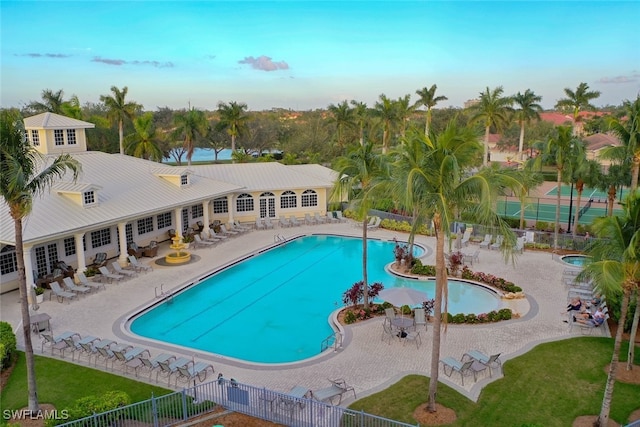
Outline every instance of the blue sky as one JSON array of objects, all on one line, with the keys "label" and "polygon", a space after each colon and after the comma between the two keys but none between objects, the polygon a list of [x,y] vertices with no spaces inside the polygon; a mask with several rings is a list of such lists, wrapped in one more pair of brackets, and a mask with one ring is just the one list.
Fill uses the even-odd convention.
[{"label": "blue sky", "polygon": [[0,1],[1,34],[1,107],[20,106],[39,99],[43,89],[64,90],[65,99],[77,94],[81,103],[99,101],[99,95],[110,94],[110,86],[129,86],[128,98],[153,111],[159,107],[215,109],[219,101],[245,102],[251,111],[277,107],[303,110],[326,108],[329,104],[354,99],[373,106],[381,93],[395,99],[410,93],[414,102],[416,90],[438,84],[437,94],[450,98],[438,106],[460,106],[488,87],[503,86],[507,96],[530,89],[543,97],[542,106],[549,109],[564,95],[563,88],[575,89],[581,81],[602,92],[595,105],[619,104],[625,99],[634,99],[640,92],[640,41],[637,30],[640,19],[640,2],[590,1],[555,2],[377,1],[227,1],[173,2],[147,1],[124,2],[116,1]]}]

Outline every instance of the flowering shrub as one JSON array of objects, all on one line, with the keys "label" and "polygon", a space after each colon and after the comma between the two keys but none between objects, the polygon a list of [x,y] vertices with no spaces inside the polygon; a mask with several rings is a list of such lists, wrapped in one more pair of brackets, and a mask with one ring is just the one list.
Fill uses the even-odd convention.
[{"label": "flowering shrub", "polygon": [[507,308],[496,311],[492,311],[488,313],[482,313],[477,315],[472,313],[468,314],[460,313],[453,315],[451,313],[447,313],[447,319],[449,323],[458,324],[469,323],[473,324],[482,323],[489,323],[504,320],[508,320],[512,318],[512,311]]},{"label": "flowering shrub", "polygon": [[426,276],[435,276],[435,266],[431,265],[422,265],[422,263],[419,259],[415,259],[414,264],[411,269],[411,273],[414,274]]},{"label": "flowering shrub", "polygon": [[[352,287],[343,293],[343,300],[342,300],[344,304],[350,304],[355,307],[358,304],[364,301],[364,296],[363,283],[364,282],[360,281],[353,284]],[[368,296],[370,300],[376,297],[383,288],[384,290],[384,286],[381,282],[376,282],[368,286]]]},{"label": "flowering shrub", "polygon": [[487,273],[479,272],[474,272],[470,270],[467,266],[463,266],[461,277],[464,279],[478,281],[495,287],[503,291],[508,292],[521,292],[523,289],[506,280]]},{"label": "flowering shrub", "polygon": [[457,276],[458,272],[460,268],[463,263],[463,256],[462,252],[458,251],[450,254],[448,258],[448,263],[449,273],[452,275]]}]

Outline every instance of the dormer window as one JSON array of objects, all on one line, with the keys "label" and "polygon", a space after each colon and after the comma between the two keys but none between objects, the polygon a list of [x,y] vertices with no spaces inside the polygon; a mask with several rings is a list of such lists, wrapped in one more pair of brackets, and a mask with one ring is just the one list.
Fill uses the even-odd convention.
[{"label": "dormer window", "polygon": [[54,132],[54,142],[56,146],[60,146],[64,145],[64,131],[60,129],[55,129]]},{"label": "dormer window", "polygon": [[181,186],[185,186],[188,185],[188,175],[186,174],[182,174],[180,177],[181,182]]},{"label": "dormer window", "polygon": [[85,206],[95,204],[96,201],[95,196],[95,192],[92,190],[88,191],[83,192],[83,202]]},{"label": "dormer window", "polygon": [[40,146],[39,130],[31,130],[31,142],[33,146]]}]

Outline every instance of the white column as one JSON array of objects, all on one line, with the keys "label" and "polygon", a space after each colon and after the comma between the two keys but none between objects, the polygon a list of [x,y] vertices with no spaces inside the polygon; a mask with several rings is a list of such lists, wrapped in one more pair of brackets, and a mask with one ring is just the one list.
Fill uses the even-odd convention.
[{"label": "white column", "polygon": [[118,262],[122,267],[126,266],[128,262],[127,257],[128,253],[127,253],[126,230],[126,223],[122,222],[117,224],[119,235],[119,248],[120,252]]},{"label": "white column", "polygon": [[233,213],[234,209],[233,208],[233,204],[234,196],[231,194],[227,196],[228,210],[228,214],[229,222],[232,223],[233,223],[234,219]]},{"label": "white column", "polygon": [[78,265],[77,270],[79,272],[84,272],[86,269],[86,261],[83,241],[84,233],[79,233],[74,235],[77,261]]},{"label": "white column", "polygon": [[203,202],[203,220],[204,230],[208,230],[210,222],[210,218],[209,211],[211,205],[211,201],[205,201],[207,202]]},{"label": "white column", "polygon": [[23,258],[25,266],[25,273],[27,289],[27,299],[30,306],[33,302],[32,299],[35,294],[32,289],[36,279],[33,274],[34,268],[32,264],[32,246],[23,246]]},{"label": "white column", "polygon": [[178,207],[180,208],[176,208],[174,212],[176,221],[175,220],[176,226],[175,230],[177,235],[183,236],[182,212],[182,207]]}]

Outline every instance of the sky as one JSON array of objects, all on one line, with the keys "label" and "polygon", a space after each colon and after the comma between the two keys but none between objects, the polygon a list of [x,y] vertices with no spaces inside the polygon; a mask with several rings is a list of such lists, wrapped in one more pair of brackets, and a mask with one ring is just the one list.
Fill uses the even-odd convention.
[{"label": "sky", "polygon": [[449,98],[437,107],[459,107],[486,89],[503,85],[505,96],[530,89],[542,97],[542,107],[552,109],[557,100],[565,97],[564,88],[575,90],[582,81],[602,94],[593,102],[596,106],[617,105],[640,94],[640,1],[392,1],[144,1],[0,1],[0,106],[20,108],[31,101],[40,101],[43,89],[63,90],[65,101],[75,94],[82,104],[99,102],[100,95],[109,95],[111,86],[128,87],[127,99],[143,105],[148,112],[163,107],[215,110],[219,102],[243,102],[252,110],[284,109],[303,110],[322,108],[347,100],[355,100],[373,107],[381,94],[394,99],[410,94],[412,103],[418,99],[415,91],[436,84],[437,94]]}]

